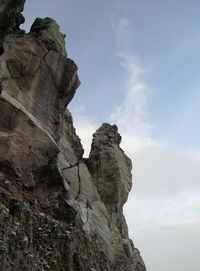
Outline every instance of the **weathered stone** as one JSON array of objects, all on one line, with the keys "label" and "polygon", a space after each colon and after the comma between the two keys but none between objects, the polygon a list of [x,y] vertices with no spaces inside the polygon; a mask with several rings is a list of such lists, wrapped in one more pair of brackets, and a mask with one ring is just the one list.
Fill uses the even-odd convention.
[{"label": "weathered stone", "polygon": [[[98,250],[104,252],[108,259],[112,262],[113,262],[114,256],[113,241],[113,237],[110,228],[110,220],[104,204],[99,200],[98,201],[88,202],[85,208],[87,212],[87,216],[86,217],[87,219],[85,225],[88,226],[86,229],[89,233],[90,239],[96,246]],[[83,207],[81,205],[82,209],[83,211]]]},{"label": "weathered stone", "polygon": [[[21,197],[31,202],[36,195],[35,206],[40,209],[47,208],[47,212],[55,217],[63,218],[68,213],[69,217],[76,214],[76,209],[72,201],[70,192],[65,189],[62,173],[57,167],[54,162],[57,155],[60,150],[56,143],[59,139],[60,135],[60,123],[62,119],[62,113],[65,109],[66,105],[74,94],[76,88],[75,84],[78,79],[75,65],[63,55],[58,56],[62,64],[57,66],[60,70],[58,68],[56,74],[49,68],[44,58],[47,55],[48,49],[41,39],[37,39],[34,35],[12,35],[5,36],[3,43],[4,52],[0,57],[1,84],[0,103],[1,116],[0,123],[0,168],[6,177],[10,169],[14,172],[13,176],[2,183],[3,187],[16,194],[21,194]],[[48,57],[48,61],[51,65],[51,57]],[[58,26],[53,33],[54,35],[58,30]],[[28,191],[34,191],[30,196]],[[55,82],[59,82],[58,77],[60,82],[57,86]],[[19,189],[25,192],[20,193]],[[51,185],[51,189],[46,188]]]},{"label": "weathered stone", "polygon": [[39,18],[36,19],[31,27],[30,32],[32,35],[36,36],[38,40],[42,40],[45,44],[49,51],[50,50],[54,50],[60,53],[61,54],[66,55],[64,35],[60,33],[59,27],[57,23],[52,19],[47,17],[48,18],[43,19]]},{"label": "weathered stone", "polygon": [[[0,223],[0,270],[16,271],[27,270],[65,270],[72,271],[76,270],[89,271],[145,271],[145,267],[139,253],[128,236],[128,230],[123,213],[123,206],[126,201],[132,184],[131,179],[131,161],[119,147],[121,138],[115,125],[104,124],[94,135],[91,151],[89,159],[83,159],[83,149],[74,127],[71,114],[66,107],[73,97],[80,82],[77,75],[77,65],[66,55],[64,36],[60,33],[58,24],[50,18],[36,19],[28,34],[19,31],[19,25],[22,21],[20,13],[23,8],[24,1],[16,0],[1,3],[0,10],[6,18],[13,14],[13,21],[9,20],[0,37],[0,48],[3,40],[3,48],[0,57]],[[16,7],[15,13],[12,7]]]},{"label": "weathered stone", "polygon": [[86,165],[83,163],[82,162],[79,166],[80,185],[79,194],[77,198],[80,202],[85,202],[83,203],[89,204],[94,201],[100,200],[100,198],[95,185],[94,184],[92,180],[91,175],[88,170]]},{"label": "weathered stone", "polygon": [[[64,99],[65,100],[59,102],[63,103],[64,101],[64,106],[65,106],[70,102],[74,95],[76,90],[79,86],[80,82],[77,75],[77,67],[76,65],[71,59],[67,58],[60,54],[55,51],[50,51],[45,57],[45,61],[48,67],[56,85],[60,97]],[[67,96],[67,101],[66,99]]]},{"label": "weathered stone", "polygon": [[29,118],[22,110],[12,103],[1,98],[0,101],[0,116],[1,114],[0,123],[1,130],[0,133],[0,145],[1,149],[0,156],[0,160],[1,162],[5,161],[10,163],[20,176],[28,175],[25,179],[31,178],[31,171],[40,167],[44,166],[48,164],[49,159],[51,160],[58,152],[58,148],[54,141],[51,140],[46,133],[45,133],[37,126],[37,122]]},{"label": "weathered stone", "polygon": [[[62,120],[60,115],[72,98],[76,89],[79,85],[79,81],[77,75],[77,68],[75,64],[64,56],[56,52],[50,52],[47,55],[47,49],[43,43],[37,40],[30,35],[26,35],[17,37],[10,35],[5,38],[3,43],[4,49],[4,54],[0,58],[0,69],[1,73],[0,77],[2,81],[2,96],[6,97],[16,103],[20,104],[28,114],[30,114],[36,118],[42,129],[49,133],[56,141],[59,137],[59,122]],[[53,63],[56,57],[57,62]]]},{"label": "weathered stone", "polygon": [[0,270],[12,271],[14,270],[18,271],[25,270],[33,271],[50,270],[55,271],[60,270],[67,271],[81,270],[86,271],[91,270],[102,271],[106,270],[117,271],[120,269],[114,267],[111,262],[108,261],[106,255],[95,247],[84,234],[81,224],[77,223],[76,227],[70,228],[70,225],[61,223],[57,220],[34,209],[28,204],[5,192],[1,191],[0,196]]},{"label": "weathered stone", "polygon": [[122,207],[126,201],[130,190],[132,186],[132,179],[131,170],[132,168],[131,161],[124,153],[120,148],[119,145],[121,138],[117,131],[117,126],[115,125],[112,126],[106,123],[97,130],[93,137],[92,147],[89,158],[89,165],[96,185],[99,193],[102,200],[106,206],[112,218],[114,223],[116,223],[118,215]]},{"label": "weathered stone", "polygon": [[[29,35],[17,36],[13,35],[9,35],[4,38],[3,45],[4,49],[4,53],[1,61],[5,61],[7,63],[8,69],[12,78],[17,79],[26,79],[23,77],[29,77],[34,76],[38,69],[42,58],[46,55],[47,51],[46,47],[42,42],[38,42]],[[25,86],[28,87],[26,82]]]},{"label": "weathered stone", "polygon": [[79,167],[80,166],[76,165],[71,167],[70,166],[63,169],[62,168],[63,175],[65,178],[65,179],[69,185],[71,189],[73,198],[76,199],[78,196],[80,187],[79,172]]},{"label": "weathered stone", "polygon": [[119,146],[122,137],[118,134],[118,130],[116,125],[111,126],[110,124],[104,123],[95,133],[93,136],[93,140],[88,162],[89,168],[91,172],[99,194],[102,201],[105,205],[109,214],[110,224],[110,230],[112,234],[112,247],[114,255],[113,260],[116,266],[117,266],[123,270],[131,271],[140,270],[145,267],[141,257],[137,254],[137,260],[140,264],[139,270],[136,265],[133,259],[135,254],[134,248],[128,236],[128,231],[126,222],[124,218],[122,209],[124,204],[127,200],[128,194],[132,186],[132,177],[131,173],[132,165],[130,160]]},{"label": "weathered stone", "polygon": [[110,219],[106,209],[104,205],[100,200],[100,198],[87,167],[84,163],[79,163],[81,164],[67,168],[63,171],[63,175],[70,186],[74,199],[77,201],[80,212],[80,217],[83,223],[83,227],[88,236],[89,239],[95,243],[100,251],[104,251],[110,260],[113,260],[112,235],[110,229]]},{"label": "weathered stone", "polygon": [[75,127],[74,129],[72,117],[68,109],[66,109],[61,123],[60,128],[59,147],[61,151],[61,153],[58,158],[59,163],[60,163],[62,159],[63,166],[60,166],[61,170],[64,166],[64,159],[66,160],[66,164],[67,166],[67,161],[71,166],[76,164],[82,157],[84,151],[82,146],[80,142],[80,138],[76,135]]},{"label": "weathered stone", "polygon": [[[132,270],[131,265],[128,265],[127,262],[128,257],[127,256],[124,249],[122,239],[118,229],[114,224],[111,225],[112,237],[113,243],[114,257],[115,265],[118,266],[123,266],[127,271]],[[129,256],[130,258],[130,255]]]}]

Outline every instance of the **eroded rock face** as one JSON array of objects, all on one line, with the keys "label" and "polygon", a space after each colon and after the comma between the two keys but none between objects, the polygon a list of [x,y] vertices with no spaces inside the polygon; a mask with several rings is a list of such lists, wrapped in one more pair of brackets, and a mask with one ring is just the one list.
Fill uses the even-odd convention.
[{"label": "eroded rock face", "polygon": [[[0,162],[3,172],[6,164],[14,171],[18,181],[9,186],[11,190],[19,189],[20,197],[31,201],[35,201],[34,205],[41,209],[48,208],[49,213],[55,217],[63,217],[68,211],[75,214],[76,209],[71,199],[70,193],[64,185],[63,180],[62,173],[57,165],[57,154],[61,152],[58,143],[60,139],[60,129],[66,106],[72,98],[79,83],[77,72],[77,68],[74,62],[66,57],[61,50],[53,51],[47,47],[40,37],[38,38],[31,33],[22,35],[14,34],[7,35],[3,40],[4,53],[0,57],[0,76],[1,84],[0,103],[1,117],[0,146],[1,150],[0,155]],[[46,35],[51,41],[57,36],[57,43],[65,45],[63,38],[56,23],[52,20],[48,19],[48,25],[51,24],[50,31],[46,25],[46,21],[44,18],[44,27]],[[51,189],[46,189],[50,183]],[[71,211],[66,208],[67,204]],[[42,19],[39,24],[42,25]],[[27,192],[32,190],[31,194]]]},{"label": "eroded rock face", "polygon": [[[7,271],[35,270],[100,271],[145,271],[145,267],[139,253],[128,236],[128,229],[123,213],[123,206],[126,201],[132,185],[131,176],[131,161],[124,153],[119,146],[121,138],[115,125],[103,124],[94,135],[92,146],[89,159],[83,159],[83,148],[74,128],[71,114],[66,107],[73,97],[80,82],[77,75],[77,65],[67,57],[65,46],[64,35],[60,33],[58,24],[50,18],[36,19],[28,35],[18,29],[23,20],[20,13],[23,9],[24,1],[12,1],[1,1],[0,11],[4,17],[13,14],[13,20],[8,21],[7,28],[2,28],[0,43],[3,47],[0,57],[0,206],[0,270]],[[3,21],[0,20],[0,28]]]}]

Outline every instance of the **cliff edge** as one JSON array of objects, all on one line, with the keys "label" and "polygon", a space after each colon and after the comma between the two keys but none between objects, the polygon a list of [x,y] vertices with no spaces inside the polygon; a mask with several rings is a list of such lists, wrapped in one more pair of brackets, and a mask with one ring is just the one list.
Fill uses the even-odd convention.
[{"label": "cliff edge", "polygon": [[44,270],[65,271],[146,271],[145,266],[139,252],[134,246],[128,235],[128,229],[123,213],[123,205],[127,200],[128,194],[132,186],[131,161],[120,148],[121,137],[118,132],[117,126],[104,123],[94,134],[89,159],[83,159],[83,148],[74,128],[72,117],[67,107],[80,83],[77,73],[77,66],[67,55],[65,47],[64,35],[60,33],[58,24],[51,18],[37,18],[27,34],[18,27],[25,21],[21,14],[25,0],[12,0],[0,2],[0,8],[0,117],[0,250],[0,270],[6,271],[17,270],[40,271]]}]

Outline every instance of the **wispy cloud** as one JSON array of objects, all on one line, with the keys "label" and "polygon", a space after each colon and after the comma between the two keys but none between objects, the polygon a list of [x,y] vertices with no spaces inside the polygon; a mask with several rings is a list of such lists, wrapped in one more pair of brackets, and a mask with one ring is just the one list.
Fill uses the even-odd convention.
[{"label": "wispy cloud", "polygon": [[131,35],[130,30],[130,25],[128,19],[125,17],[120,17],[119,19],[114,16],[113,15],[112,22],[112,26],[114,30],[116,38],[116,42],[118,43],[118,46],[123,46],[129,42],[130,40]]},{"label": "wispy cloud", "polygon": [[115,17],[113,14],[112,23],[113,31],[115,32],[116,42],[115,54],[119,61],[120,66],[126,71],[125,86],[124,84],[125,97],[124,101],[119,105],[115,105],[110,117],[110,121],[117,124],[123,139],[122,146],[125,150],[131,150],[135,153],[143,150],[152,146],[166,144],[163,142],[159,142],[155,139],[152,138],[151,133],[153,126],[145,121],[145,120],[149,98],[154,91],[146,82],[146,76],[152,71],[143,65],[138,57],[128,45],[131,38],[131,25],[129,22],[128,17],[121,16],[116,12]]},{"label": "wispy cloud", "polygon": [[[142,150],[146,147],[152,146],[156,144],[160,145],[161,143],[152,138],[151,135],[152,125],[145,122],[145,118],[147,107],[148,99],[152,92],[152,88],[148,86],[145,82],[145,76],[149,71],[143,68],[138,64],[136,59],[133,55],[129,55],[125,53],[121,52],[118,56],[120,60],[120,64],[125,70],[127,74],[126,83],[124,87],[126,93],[125,98],[123,102],[120,106],[115,106],[112,113],[110,117],[111,122],[113,122],[117,124],[123,137],[123,147],[130,150],[131,145],[132,150],[136,152]],[[126,148],[127,145],[130,148]]]},{"label": "wispy cloud", "polygon": [[127,121],[135,123],[141,124],[141,120],[145,113],[145,108],[147,97],[150,93],[150,89],[148,85],[144,83],[143,77],[147,71],[146,71],[137,64],[133,56],[122,53],[119,54],[120,59],[120,63],[122,67],[126,70],[127,74],[125,89],[126,91],[126,97],[124,103],[120,107],[116,107],[113,113],[112,112],[111,118],[118,120],[119,124],[124,125]]}]

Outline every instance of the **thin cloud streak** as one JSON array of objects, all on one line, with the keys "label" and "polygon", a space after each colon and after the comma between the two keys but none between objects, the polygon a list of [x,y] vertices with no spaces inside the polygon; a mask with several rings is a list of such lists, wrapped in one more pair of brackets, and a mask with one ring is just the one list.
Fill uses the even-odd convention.
[{"label": "thin cloud streak", "polygon": [[115,55],[119,58],[120,66],[126,71],[127,75],[126,82],[124,87],[126,92],[125,99],[121,105],[115,105],[110,117],[110,121],[117,124],[122,135],[123,140],[122,144],[123,148],[130,150],[130,147],[135,152],[141,151],[152,146],[166,144],[163,142],[159,142],[151,137],[151,131],[153,128],[153,126],[145,121],[146,110],[149,97],[154,90],[149,86],[145,83],[145,77],[150,71],[150,70],[141,66],[139,58],[132,52],[127,48],[127,43],[130,39],[131,33],[130,28],[130,24],[127,18],[117,15],[115,18],[113,15],[113,21],[112,26],[116,36],[116,50]]},{"label": "thin cloud streak", "polygon": [[110,117],[110,121],[117,124],[122,135],[123,139],[123,147],[130,150],[130,146],[133,151],[137,152],[151,146],[164,144],[164,142],[159,142],[151,137],[151,130],[153,129],[152,125],[148,124],[144,120],[146,113],[146,109],[148,98],[153,90],[145,83],[144,79],[145,75],[149,71],[140,67],[136,62],[135,58],[133,56],[123,53],[117,54],[120,58],[120,65],[125,69],[127,73],[127,77],[125,87],[126,94],[124,102],[119,106],[115,106],[113,111]]}]

